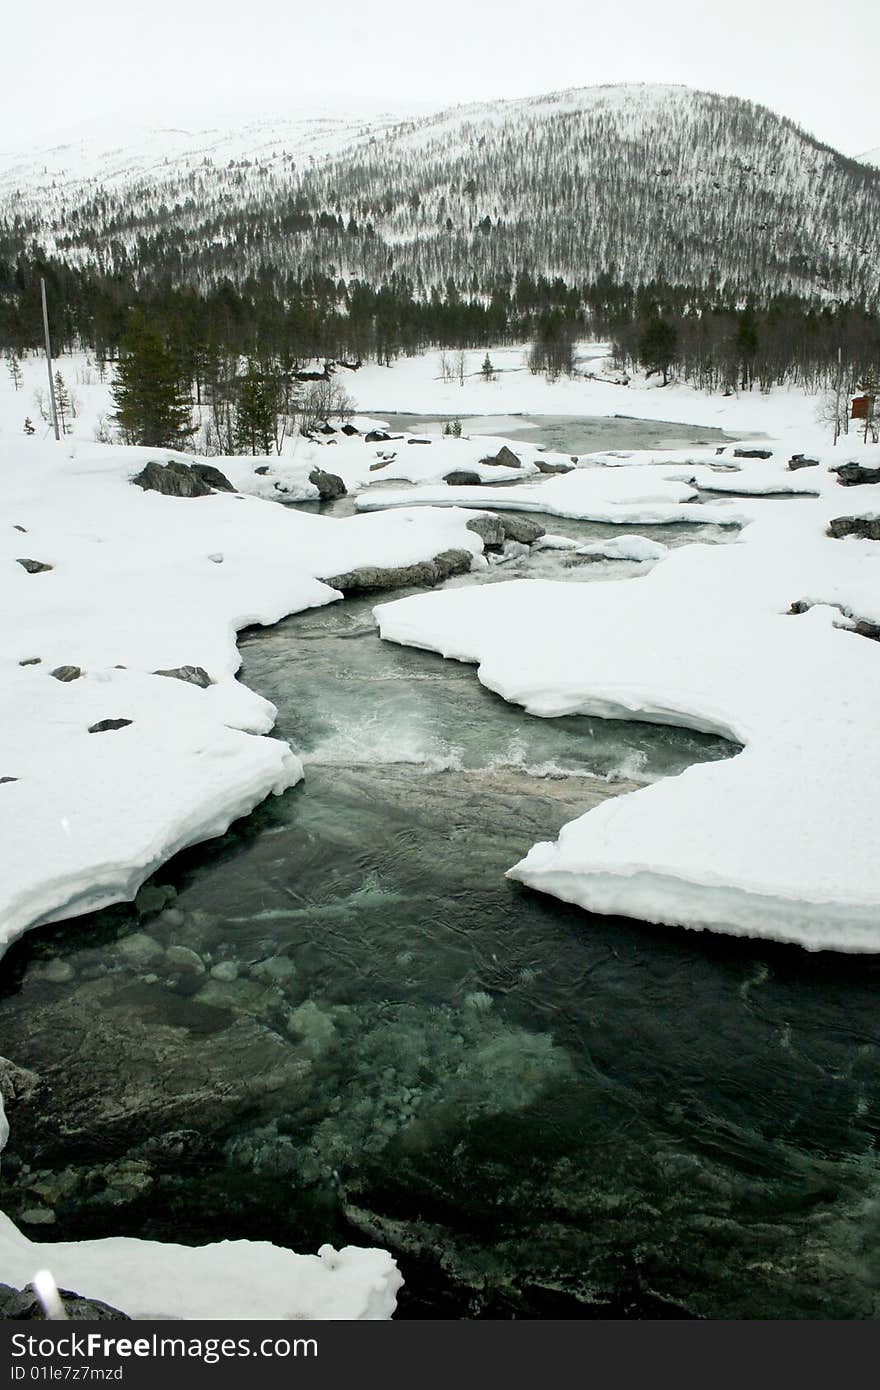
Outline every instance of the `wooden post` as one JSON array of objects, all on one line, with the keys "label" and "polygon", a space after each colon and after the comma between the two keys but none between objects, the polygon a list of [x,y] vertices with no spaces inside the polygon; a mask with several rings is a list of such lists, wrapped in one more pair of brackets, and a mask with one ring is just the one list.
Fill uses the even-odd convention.
[{"label": "wooden post", "polygon": [[50,395],[52,422],[56,440],[60,440],[60,434],[58,420],[52,362],[48,315],[45,281],[41,276],[41,294],[44,332]]},{"label": "wooden post", "polygon": [[840,405],[842,378],[842,349],[838,348],[838,362],[836,392],[836,401],[834,431],[833,445],[836,446],[840,432]]}]

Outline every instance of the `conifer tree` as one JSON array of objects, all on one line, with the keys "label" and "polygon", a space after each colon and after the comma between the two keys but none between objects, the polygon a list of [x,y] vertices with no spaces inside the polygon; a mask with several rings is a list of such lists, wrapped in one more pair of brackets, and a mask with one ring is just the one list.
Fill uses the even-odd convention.
[{"label": "conifer tree", "polygon": [[249,361],[246,373],[239,383],[235,428],[235,441],[238,452],[264,455],[270,453],[275,437],[276,415],[272,394],[253,362]]},{"label": "conifer tree", "polygon": [[181,388],[174,359],[154,328],[138,311],[132,315],[121,345],[116,378],[111,390],[116,409],[113,418],[126,442],[155,447],[172,447],[182,445],[193,432],[190,397]]},{"label": "conifer tree", "polygon": [[8,369],[16,392],[22,388],[22,372],[20,359],[17,354],[13,353],[8,359]]},{"label": "conifer tree", "polygon": [[667,385],[669,370],[675,359],[678,346],[678,333],[673,324],[658,316],[650,319],[643,329],[639,339],[639,362],[650,373],[661,372],[663,377],[663,385]]},{"label": "conifer tree", "polygon": [[69,435],[72,430],[72,419],[74,412],[73,403],[65,381],[60,370],[57,370],[54,378],[56,410],[59,428],[63,435]]}]

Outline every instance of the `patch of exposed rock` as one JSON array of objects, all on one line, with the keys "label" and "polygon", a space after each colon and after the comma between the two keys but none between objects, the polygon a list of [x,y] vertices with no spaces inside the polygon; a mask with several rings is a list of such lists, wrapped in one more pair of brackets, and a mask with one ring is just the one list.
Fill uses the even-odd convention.
[{"label": "patch of exposed rock", "polygon": [[483,457],[480,461],[481,464],[489,466],[497,466],[515,468],[519,469],[522,465],[520,460],[507,445],[503,445],[496,455]]},{"label": "patch of exposed rock", "polygon": [[181,667],[154,671],[154,675],[172,678],[203,688],[209,687],[213,682],[205,669],[200,666],[185,665]]},{"label": "patch of exposed rock", "polygon": [[202,464],[189,464],[173,460],[164,465],[152,460],[131,481],[146,491],[154,491],[166,496],[197,497],[210,495],[216,490],[234,492],[234,487],[220,470],[210,465]]},{"label": "patch of exposed rock", "polygon": [[[46,1314],[32,1284],[27,1285],[20,1291],[0,1283],[0,1320],[45,1320]],[[129,1315],[99,1300],[88,1298],[66,1289],[60,1289],[59,1294],[68,1319],[84,1321],[131,1320]]]},{"label": "patch of exposed rock", "polygon": [[347,489],[341,477],[316,467],[309,473],[309,482],[316,487],[322,500],[331,500],[347,495]]},{"label": "patch of exposed rock", "polygon": [[432,586],[452,576],[469,572],[473,558],[468,550],[451,549],[440,553],[432,559],[404,566],[389,568],[368,566],[330,577],[326,577],[324,581],[333,588],[345,593],[424,586]]},{"label": "patch of exposed rock", "polygon": [[819,460],[803,454],[794,454],[790,459],[787,466],[790,471],[794,471],[808,467],[815,467],[819,465]]},{"label": "patch of exposed rock", "polygon": [[834,538],[842,538],[850,535],[865,539],[880,540],[880,515],[875,516],[844,516],[832,519],[829,525],[828,534]]},{"label": "patch of exposed rock", "polygon": [[880,483],[880,468],[872,468],[853,462],[849,462],[830,470],[837,473],[838,481],[842,486],[851,486]]},{"label": "patch of exposed rock", "polygon": [[29,574],[33,574],[51,571],[55,567],[48,563],[38,561],[31,558],[18,558],[17,563],[23,567]]}]

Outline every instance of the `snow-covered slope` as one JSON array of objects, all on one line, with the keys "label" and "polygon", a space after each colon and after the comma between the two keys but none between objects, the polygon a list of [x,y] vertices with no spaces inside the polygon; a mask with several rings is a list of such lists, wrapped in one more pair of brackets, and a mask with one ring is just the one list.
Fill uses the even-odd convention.
[{"label": "snow-covered slope", "polygon": [[188,132],[157,129],[123,140],[115,136],[48,150],[0,155],[0,221],[15,241],[37,239],[75,263],[123,264],[135,251],[142,271],[158,266],[184,280],[241,279],[265,265],[297,276],[313,266],[379,284],[391,269],[438,286],[457,273],[485,284],[525,268],[581,283],[613,267],[618,279],[641,283],[657,275],[681,283],[835,295],[877,291],[873,252],[880,234],[880,172],[835,153],[771,111],[734,98],[663,85],[624,85],[578,89],[530,99],[458,107],[418,120],[336,117],[257,122],[238,131],[221,128]]},{"label": "snow-covered slope", "polygon": [[859,161],[865,164],[880,168],[880,147],[867,151],[858,156]]}]

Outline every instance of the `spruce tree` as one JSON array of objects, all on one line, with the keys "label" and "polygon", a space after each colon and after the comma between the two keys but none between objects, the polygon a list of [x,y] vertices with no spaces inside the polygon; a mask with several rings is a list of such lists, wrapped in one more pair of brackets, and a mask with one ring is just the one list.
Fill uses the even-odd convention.
[{"label": "spruce tree", "polygon": [[675,359],[678,349],[678,334],[675,325],[659,317],[654,317],[647,322],[639,336],[639,362],[650,373],[661,372],[663,377],[663,386],[667,384],[669,370]]},{"label": "spruce tree", "polygon": [[173,357],[151,324],[139,312],[132,315],[121,345],[116,378],[111,390],[116,409],[113,418],[127,443],[158,447],[181,446],[194,431],[191,421],[191,402],[187,393],[182,390]]},{"label": "spruce tree", "polygon": [[235,427],[235,443],[239,452],[265,455],[270,453],[275,436],[276,414],[272,392],[253,363],[249,361],[246,373],[241,379],[239,385]]}]

